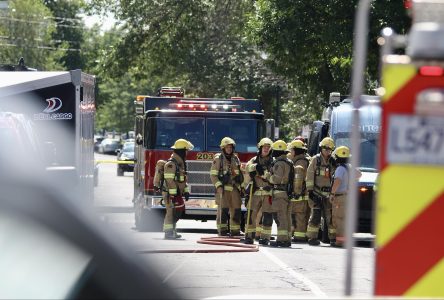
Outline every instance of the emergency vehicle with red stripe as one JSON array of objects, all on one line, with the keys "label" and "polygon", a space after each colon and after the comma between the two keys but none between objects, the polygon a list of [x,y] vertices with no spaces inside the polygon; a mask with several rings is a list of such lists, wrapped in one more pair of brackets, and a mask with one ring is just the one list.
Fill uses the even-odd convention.
[{"label": "emergency vehicle with red stripe", "polygon": [[177,139],[183,138],[189,141],[194,145],[194,149],[187,152],[187,180],[190,193],[190,200],[186,202],[186,208],[182,218],[200,220],[204,221],[216,218],[215,190],[210,178],[210,169],[215,154],[220,152],[220,141],[227,136],[235,140],[236,144],[235,150],[241,162],[245,163],[256,154],[258,141],[265,136],[270,136],[274,131],[274,120],[266,119],[260,101],[256,99],[245,99],[241,97],[233,97],[229,99],[209,98],[189,98],[184,95],[184,89],[177,87],[162,87],[156,96],[137,96],[135,103],[136,110],[135,125],[136,144],[135,149],[134,188],[135,223],[138,229],[144,231],[161,231],[165,209],[161,202],[161,195],[155,192],[153,181],[155,175],[156,161],[161,160],[168,160],[172,152],[171,147]]}]

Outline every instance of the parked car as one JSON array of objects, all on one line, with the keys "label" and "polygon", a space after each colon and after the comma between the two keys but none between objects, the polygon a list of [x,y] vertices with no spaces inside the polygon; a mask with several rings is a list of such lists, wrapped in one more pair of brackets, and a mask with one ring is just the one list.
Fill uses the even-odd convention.
[{"label": "parked car", "polygon": [[98,151],[99,153],[108,154],[115,154],[117,149],[121,149],[122,145],[119,139],[104,138],[98,147]]},{"label": "parked car", "polygon": [[[117,160],[120,161],[134,161],[134,142],[125,142],[122,149],[118,149],[116,150],[117,154]],[[130,164],[117,164],[117,176],[123,176],[125,171],[126,172],[133,172],[134,170],[134,163]]]},{"label": "parked car", "polygon": [[97,152],[99,151],[99,147],[101,143],[105,138],[106,137],[100,136],[95,136],[94,139],[94,151]]}]

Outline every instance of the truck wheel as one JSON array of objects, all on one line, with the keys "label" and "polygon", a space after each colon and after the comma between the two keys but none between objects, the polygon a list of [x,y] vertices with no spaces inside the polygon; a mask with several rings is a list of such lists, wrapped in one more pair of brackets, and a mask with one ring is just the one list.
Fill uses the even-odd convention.
[{"label": "truck wheel", "polygon": [[117,167],[117,176],[124,176],[124,171],[119,167]]},{"label": "truck wheel", "polygon": [[139,209],[135,208],[135,225],[137,230],[141,232],[159,232],[163,231],[164,212],[159,210],[160,211],[151,211],[144,209]]}]

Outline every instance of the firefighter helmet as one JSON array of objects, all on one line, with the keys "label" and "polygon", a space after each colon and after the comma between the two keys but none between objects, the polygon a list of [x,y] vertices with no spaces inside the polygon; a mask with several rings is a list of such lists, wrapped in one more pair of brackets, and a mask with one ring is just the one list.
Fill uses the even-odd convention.
[{"label": "firefighter helmet", "polygon": [[291,142],[288,145],[288,150],[292,149],[293,148],[298,149],[302,149],[307,150],[307,148],[305,144],[302,140],[295,140]]},{"label": "firefighter helmet", "polygon": [[335,147],[335,145],[333,139],[329,137],[325,137],[319,144],[319,147],[324,148],[329,148],[333,150]]},{"label": "firefighter helmet", "polygon": [[339,147],[335,149],[332,155],[335,157],[340,158],[347,158],[351,157],[350,153],[350,149],[348,147],[344,146],[339,146]]},{"label": "firefighter helmet", "polygon": [[188,141],[184,139],[178,139],[171,148],[174,149],[181,149],[192,150],[194,148],[193,144]]},{"label": "firefighter helmet", "polygon": [[272,145],[272,149],[275,151],[287,151],[287,143],[286,145],[285,141],[281,140],[279,140],[275,141]]},{"label": "firefighter helmet", "polygon": [[270,147],[273,143],[274,142],[270,139],[266,137],[264,138],[262,138],[257,145],[258,149],[259,148],[265,145],[266,144],[270,145]]},{"label": "firefighter helmet", "polygon": [[229,137],[225,137],[221,140],[220,147],[222,149],[226,147],[226,146],[231,144],[231,146],[232,144],[234,148],[236,145],[235,141],[231,138]]}]

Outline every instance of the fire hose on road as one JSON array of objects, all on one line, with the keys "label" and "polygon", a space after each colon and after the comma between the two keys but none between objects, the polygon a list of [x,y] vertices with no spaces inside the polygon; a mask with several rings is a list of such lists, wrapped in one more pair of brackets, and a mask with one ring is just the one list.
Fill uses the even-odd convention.
[{"label": "fire hose on road", "polygon": [[255,252],[259,251],[258,245],[244,244],[240,243],[242,237],[239,236],[235,237],[203,237],[199,240],[197,240],[197,243],[202,244],[212,245],[219,246],[225,246],[223,247],[203,249],[167,249],[147,250],[142,250],[137,253],[210,253],[243,252]]}]

